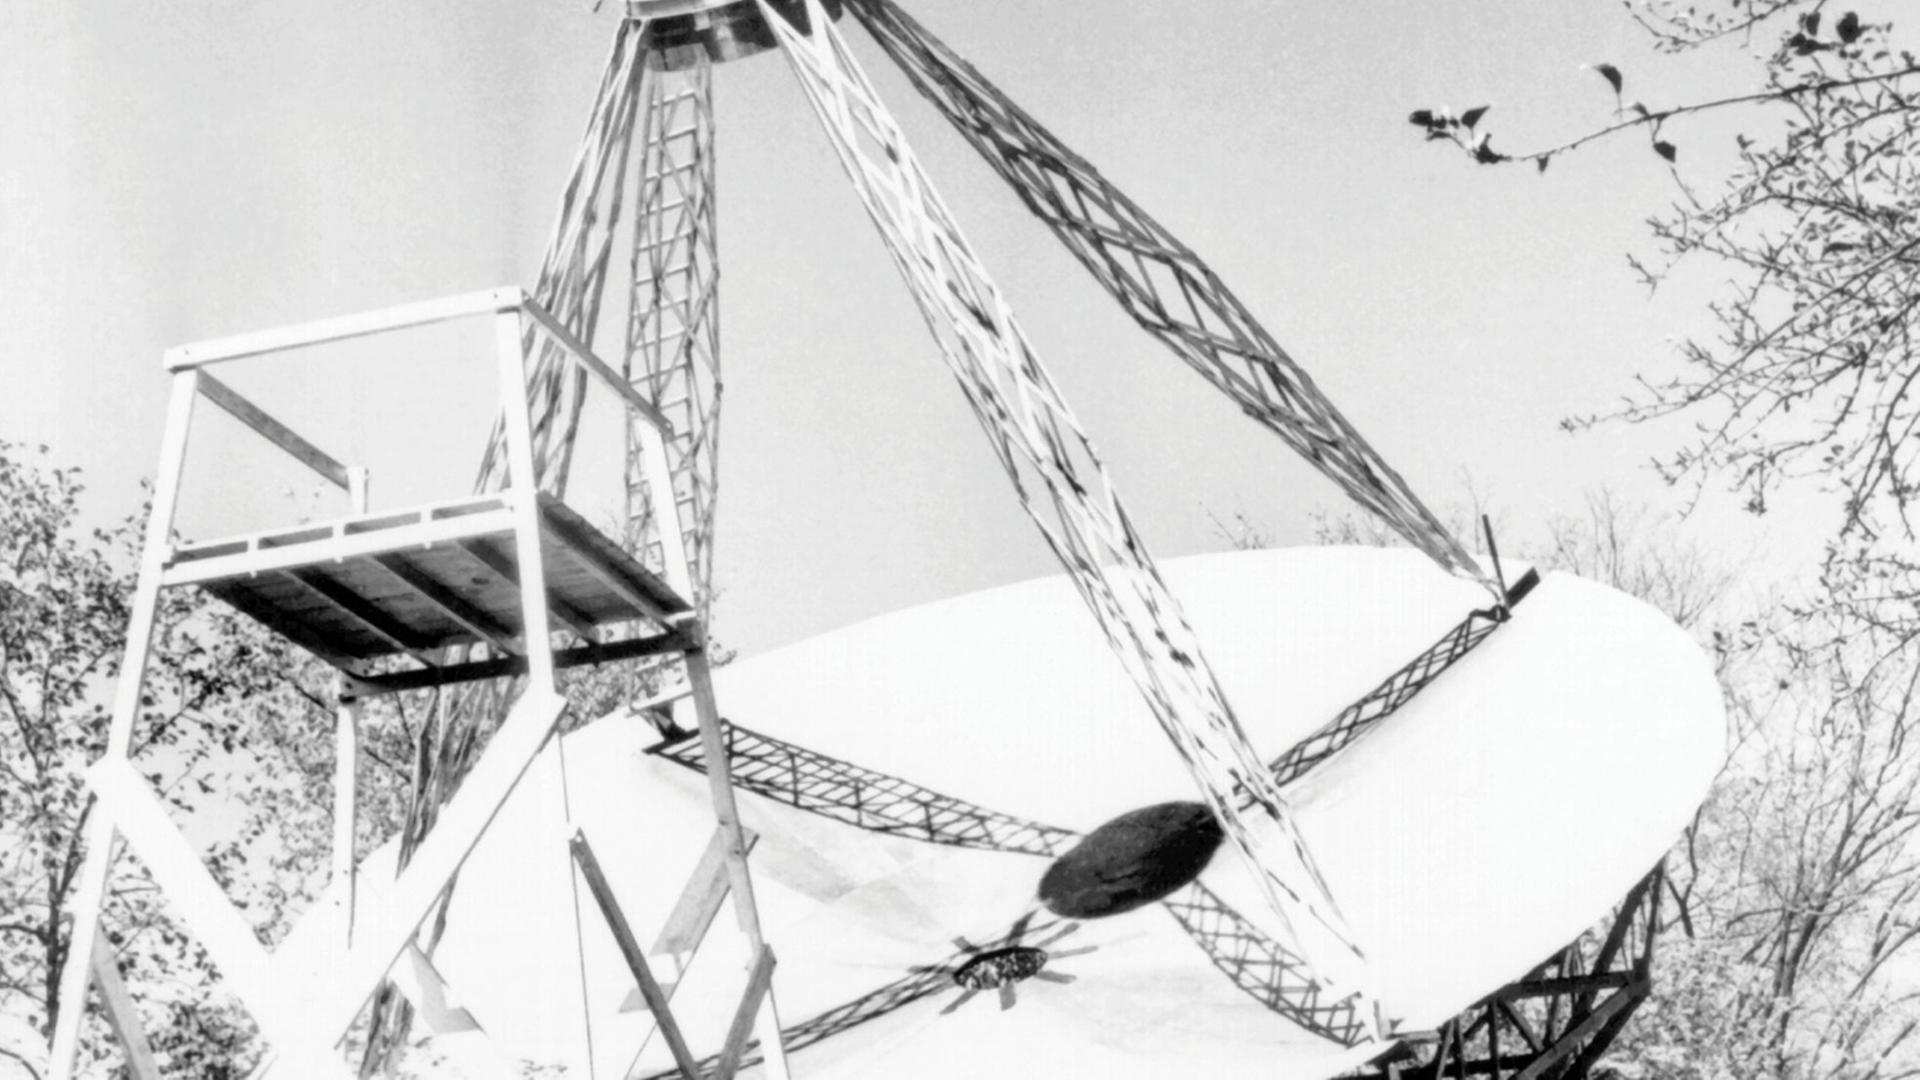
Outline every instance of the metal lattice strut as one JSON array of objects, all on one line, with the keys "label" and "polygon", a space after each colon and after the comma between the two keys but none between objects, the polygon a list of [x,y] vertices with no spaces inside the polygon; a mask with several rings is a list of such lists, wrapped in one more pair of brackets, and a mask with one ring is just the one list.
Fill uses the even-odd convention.
[{"label": "metal lattice strut", "polygon": [[[751,731],[729,722],[725,725],[733,785],[775,801],[874,832],[947,845],[1051,857],[1059,854],[1078,839],[1073,832],[988,810],[886,774],[871,770]],[[660,757],[697,771],[706,771],[706,756],[696,740],[680,740],[656,749]]]},{"label": "metal lattice strut", "polygon": [[[624,180],[647,62],[644,24],[623,22],[564,192],[554,231],[534,291],[534,299],[589,348],[594,342],[616,231],[623,217]],[[528,380],[537,467],[544,489],[564,493],[587,382],[551,343],[537,357]],[[489,438],[476,481],[477,492],[501,489],[506,468],[504,429],[497,421]],[[524,342],[531,349],[535,338],[530,332]]]},{"label": "metal lattice strut", "polygon": [[1517,603],[1540,581],[1537,572],[1531,570],[1508,592],[1501,606],[1474,611],[1436,642],[1326,724],[1290,748],[1270,765],[1276,781],[1281,787],[1291,783],[1348,746],[1415,697],[1453,665],[1477,647],[1510,617],[1512,605]]},{"label": "metal lattice strut", "polygon": [[[645,86],[639,185],[631,258],[632,297],[626,334],[625,372],[640,394],[667,416],[675,431],[667,447],[691,565],[694,604],[704,620],[711,603],[720,377],[714,138],[710,65],[700,57],[682,72],[650,71]],[[648,505],[638,432],[630,431],[628,446],[628,542],[650,568],[664,561],[655,524],[641,512]]]},{"label": "metal lattice strut", "polygon": [[[1352,940],[1265,765],[1257,759],[1178,607],[1122,508],[1101,462],[901,134],[816,0],[808,0],[804,33],[762,0],[762,8],[887,246],[1027,510],[1069,573],[1165,733],[1169,736],[1268,900],[1324,983],[1357,993],[1365,986],[1365,957]],[[1235,805],[1242,794],[1253,797],[1249,809]],[[1036,486],[1048,494],[1044,503],[1033,498]]]},{"label": "metal lattice strut", "polygon": [[1357,1009],[1355,998],[1335,998],[1318,987],[1314,974],[1300,958],[1272,940],[1204,886],[1197,883],[1163,901],[1163,905],[1213,962],[1235,985],[1269,1009],[1309,1031],[1351,1047],[1366,1039],[1368,1019]]},{"label": "metal lattice strut", "polygon": [[1449,1077],[1476,1076],[1497,1080],[1584,1080],[1652,989],[1651,965],[1658,927],[1665,869],[1657,866],[1630,891],[1606,924],[1575,941],[1523,977],[1480,1000],[1444,1024],[1429,1038],[1413,1040],[1349,1076],[1356,1080],[1444,1080]]},{"label": "metal lattice strut", "polygon": [[1136,321],[1360,503],[1445,568],[1495,588],[1495,583],[1233,294],[1193,252],[974,69],[889,0],[848,0],[847,6],[909,77]]}]

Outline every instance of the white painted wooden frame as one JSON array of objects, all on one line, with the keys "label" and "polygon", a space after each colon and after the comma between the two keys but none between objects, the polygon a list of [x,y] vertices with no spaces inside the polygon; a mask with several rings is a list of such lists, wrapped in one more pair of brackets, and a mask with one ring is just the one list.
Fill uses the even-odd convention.
[{"label": "white painted wooden frame", "polygon": [[[123,839],[138,853],[274,1046],[270,1071],[299,1078],[347,1076],[334,1048],[379,985],[391,977],[424,1011],[447,997],[445,981],[413,943],[414,934],[552,733],[566,706],[556,689],[523,345],[525,331],[534,327],[619,398],[638,424],[642,462],[657,503],[669,586],[687,596],[693,587],[665,445],[674,435],[666,417],[520,289],[509,287],[184,346],[164,357],[173,382],[158,475],[105,752],[88,774],[94,796],[68,960],[61,973],[62,1008],[52,1039],[53,1080],[72,1080],[87,992],[96,980],[136,1076],[152,1076],[152,1057],[99,930],[109,876]],[[235,572],[234,555],[167,565],[195,402],[204,396],[331,481],[344,471],[356,514],[366,512],[366,471],[341,465],[223,386],[210,388],[204,366],[491,312],[496,321],[497,360],[510,474],[501,509],[329,541],[330,555],[392,548],[397,537],[426,544],[509,523],[514,534],[529,668],[527,689],[379,908],[363,912],[356,907],[353,850],[358,713],[349,703],[338,710],[336,740],[333,876],[346,886],[339,959],[321,974],[290,971],[263,948],[129,758],[161,590]],[[785,1058],[746,860],[746,845],[724,767],[709,775],[736,915],[760,962],[749,975],[750,990],[736,1027],[758,1026],[773,1076],[786,1077]],[[694,710],[712,761],[726,763],[698,619],[688,618],[679,627],[697,647],[688,660]],[[296,548],[258,549],[247,542],[239,559],[255,572],[312,558]],[[478,1029],[447,1021],[481,1063],[504,1062]]]},{"label": "white painted wooden frame", "polygon": [[103,938],[96,937],[93,961],[93,976],[96,989],[102,998],[108,1023],[122,1047],[128,1072],[136,1080],[160,1080],[161,1073],[131,998],[124,985],[115,954]]},{"label": "white painted wooden frame", "polygon": [[[302,1075],[345,1075],[331,1048],[412,940],[413,933],[553,730],[565,706],[555,690],[551,649],[531,648],[529,688],[380,911],[350,914],[352,942],[342,942],[342,976],[325,986],[310,986],[276,967],[129,760],[162,588],[203,579],[191,561],[168,573],[172,534],[196,400],[204,396],[231,412],[237,408],[278,447],[305,461],[310,444],[291,435],[250,404],[218,389],[209,395],[202,366],[490,312],[497,316],[498,366],[516,480],[504,499],[515,534],[527,642],[550,642],[548,614],[521,345],[522,316],[537,324],[658,432],[659,413],[516,288],[504,288],[187,346],[167,352],[164,364],[174,376],[156,485],[105,752],[88,776],[97,799],[87,821],[87,857],[80,875],[70,953],[61,975],[62,1007],[52,1039],[51,1070],[54,1080],[70,1080],[76,1063],[81,1021],[103,939],[99,929],[109,878],[122,838],[133,846],[275,1046],[282,1066]],[[342,709],[337,736],[334,874],[352,878],[353,759],[358,746],[351,707]],[[132,1015],[117,979],[99,980],[116,1028],[124,1028]],[[475,522],[456,520],[421,525],[422,533],[471,531]],[[144,1067],[139,1031],[121,1035],[137,1070]],[[364,479],[349,485],[358,510],[364,511]],[[274,561],[274,553],[262,551],[259,569]]]},{"label": "white painted wooden frame", "polygon": [[[188,430],[199,389],[197,371],[176,375],[171,392],[155,486],[103,761],[127,760],[153,637],[159,590],[177,505]],[[102,942],[99,923],[118,837],[113,816],[98,804],[89,812],[86,827],[86,856],[73,898],[74,921],[60,981],[60,1008],[51,1042],[50,1069],[52,1080],[72,1080],[91,977],[91,959]]]},{"label": "white painted wooden frame", "polygon": [[409,304],[184,345],[167,350],[163,360],[166,370],[176,373],[228,361],[446,321],[479,314],[517,309],[527,301],[524,291],[515,285]]}]

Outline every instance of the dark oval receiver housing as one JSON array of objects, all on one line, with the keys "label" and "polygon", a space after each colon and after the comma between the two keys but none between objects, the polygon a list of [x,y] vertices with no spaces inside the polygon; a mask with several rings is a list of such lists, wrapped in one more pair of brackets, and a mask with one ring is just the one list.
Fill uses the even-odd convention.
[{"label": "dark oval receiver housing", "polygon": [[1154,805],[1128,812],[1103,824],[1052,863],[1040,881],[1039,898],[1050,911],[1065,917],[1087,919],[1121,914],[1159,900],[1193,882],[1205,869],[1224,837],[1219,823],[1205,804],[1181,801]]}]

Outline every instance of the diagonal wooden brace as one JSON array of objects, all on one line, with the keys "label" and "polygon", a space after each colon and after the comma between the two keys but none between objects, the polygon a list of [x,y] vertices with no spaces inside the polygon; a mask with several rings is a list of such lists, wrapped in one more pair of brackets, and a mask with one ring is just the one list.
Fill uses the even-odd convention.
[{"label": "diagonal wooden brace", "polygon": [[683,1076],[698,1077],[701,1073],[670,1008],[667,994],[654,975],[608,882],[583,832],[576,830],[569,843],[572,860],[585,881],[638,985],[640,991]]},{"label": "diagonal wooden brace", "polygon": [[434,828],[397,881],[380,909],[357,913],[353,945],[338,968],[342,973],[318,992],[306,1013],[307,1023],[330,1038],[342,1038],[361,1009],[412,940],[414,934],[548,738],[565,708],[565,700],[551,691],[530,687],[516,704],[452,800],[443,809]]},{"label": "diagonal wooden brace", "polygon": [[332,1051],[333,1041],[301,1021],[301,1014],[274,979],[270,956],[185,838],[171,822],[165,805],[127,759],[115,758],[96,763],[87,776],[98,800],[97,813],[106,813],[173,902],[176,912],[210,953],[223,976],[284,1058],[299,1062],[298,1076],[347,1076],[347,1072]]},{"label": "diagonal wooden brace", "polygon": [[[727,858],[728,835],[721,829],[717,829],[688,880],[681,895],[650,951],[654,955],[673,955],[684,966],[687,957],[699,948],[722,904],[730,892],[731,881]],[[759,835],[743,829],[747,849],[750,853]]]}]

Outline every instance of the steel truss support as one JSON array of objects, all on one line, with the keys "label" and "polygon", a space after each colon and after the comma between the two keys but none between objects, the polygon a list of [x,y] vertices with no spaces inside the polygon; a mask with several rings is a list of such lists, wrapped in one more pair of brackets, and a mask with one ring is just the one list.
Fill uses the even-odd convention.
[{"label": "steel truss support", "polygon": [[[915,299],[1027,510],[1066,569],[1148,704],[1322,985],[1338,995],[1366,992],[1365,958],[1347,931],[1268,771],[1255,755],[1176,603],[1112,489],[1105,467],[1031,349],[1006,301],[978,261],[890,115],[854,61],[818,0],[795,6],[795,22],[762,0],[761,7]],[[1035,486],[1048,492],[1044,504],[1034,498]]]},{"label": "steel truss support", "polygon": [[1489,1080],[1584,1080],[1651,990],[1651,971],[1664,885],[1664,866],[1657,866],[1628,893],[1606,926],[1583,936],[1521,979],[1494,992],[1442,1026],[1430,1039],[1410,1040],[1351,1076],[1351,1080],[1444,1080],[1451,1077],[1483,1077]]},{"label": "steel truss support", "polygon": [[1507,593],[1501,605],[1472,612],[1434,644],[1400,668],[1370,692],[1341,711],[1336,717],[1280,755],[1271,765],[1276,782],[1284,787],[1346,748],[1408,702],[1490,636],[1509,618],[1513,607],[1540,581],[1537,572],[1531,569]]},{"label": "steel truss support", "polygon": [[1334,406],[1219,278],[1186,246],[967,63],[889,0],[847,0],[847,6],[914,83],[1141,326],[1349,494],[1449,571],[1478,580],[1497,593],[1495,582]]},{"label": "steel truss support", "polygon": [[[1515,982],[1499,989],[1429,1035],[1403,1042],[1367,1070],[1353,1074],[1356,1080],[1429,1080],[1489,1073],[1496,1056],[1507,1080],[1532,1067],[1525,1079],[1582,1080],[1648,992],[1662,875],[1658,868],[1630,891],[1605,929],[1582,937]],[[987,809],[730,724],[724,724],[734,786],[773,801],[874,831],[929,842],[1048,857],[1079,840],[1077,833]],[[1302,1028],[1350,1045],[1363,1038],[1364,1019],[1351,999],[1334,999],[1315,985],[1304,962],[1204,887],[1197,884],[1161,902],[1185,932],[1243,992]],[[785,1029],[789,1051],[813,1044],[952,985],[929,967]],[[1404,703],[1500,624],[1478,613],[1341,715],[1361,715],[1378,699]],[[1312,752],[1282,757],[1289,777],[1303,776],[1339,750],[1316,743],[1317,735],[1300,744]],[[683,738],[651,751],[692,770],[706,771],[706,759],[699,745]]]},{"label": "steel truss support", "polygon": [[[731,785],[779,802],[871,831],[947,845],[1051,857],[1060,854],[1079,839],[1076,833],[993,811],[926,789],[909,781],[855,765],[726,722],[723,727],[731,764]],[[661,757],[696,771],[706,771],[706,757],[701,742],[682,739],[654,749]]]},{"label": "steel truss support", "polygon": [[[1057,855],[1080,839],[1073,831],[1008,815],[926,789],[909,781],[836,759],[730,724],[724,724],[733,786],[771,800],[876,832],[933,843],[1047,857]],[[1187,934],[1244,993],[1305,1029],[1347,1044],[1364,1038],[1364,1024],[1353,998],[1334,1000],[1315,983],[1306,962],[1242,917],[1207,889],[1197,885],[1163,902]],[[951,984],[922,974],[897,982],[789,1028],[784,1034],[790,1050],[812,1044]],[[706,772],[708,759],[701,743],[685,738],[656,747],[652,752],[691,770]]]},{"label": "steel truss support", "polygon": [[1197,883],[1161,902],[1187,933],[1237,987],[1274,1012],[1308,1031],[1349,1046],[1365,1040],[1369,1018],[1358,1007],[1357,998],[1340,998],[1324,993],[1314,980],[1314,973],[1301,959],[1271,939],[1206,887]]},{"label": "steel truss support", "polygon": [[[899,1009],[929,995],[953,989],[954,984],[948,972],[937,967],[915,972],[848,1002],[785,1029],[783,1036],[785,1049],[790,1054],[821,1042]],[[684,1067],[652,1074],[644,1080],[690,1080],[710,1080],[717,1076],[721,1056],[715,1053],[697,1062],[691,1070]],[[764,1058],[757,1039],[745,1047],[737,1065],[744,1069],[760,1064]]]},{"label": "steel truss support", "polygon": [[[533,293],[534,300],[589,348],[594,342],[617,229],[623,215],[624,181],[647,63],[646,23],[621,21],[590,119],[566,185],[551,239]],[[562,354],[550,347],[540,352],[527,375],[534,435],[534,458],[544,487],[564,492],[586,384]],[[475,489],[488,492],[504,485],[507,461],[504,427],[497,421],[484,452]]]},{"label": "steel truss support", "polygon": [[[667,448],[692,573],[693,591],[688,598],[705,619],[711,604],[720,376],[717,237],[711,68],[703,55],[683,72],[649,71],[643,92],[642,137],[631,259],[632,293],[626,335],[624,372],[641,395],[667,416],[675,432]],[[664,560],[655,523],[643,510],[649,504],[636,427],[630,431],[628,459],[628,542],[652,569]]]}]

